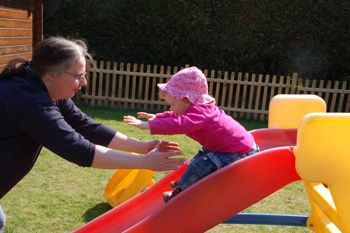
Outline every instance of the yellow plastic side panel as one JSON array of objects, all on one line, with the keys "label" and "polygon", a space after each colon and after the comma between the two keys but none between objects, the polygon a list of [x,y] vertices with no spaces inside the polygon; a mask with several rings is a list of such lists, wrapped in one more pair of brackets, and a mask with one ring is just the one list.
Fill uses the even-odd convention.
[{"label": "yellow plastic side panel", "polygon": [[154,183],[153,179],[154,171],[133,169],[133,170],[126,169],[122,169],[116,171],[109,181],[105,187],[104,197],[107,202],[113,207],[114,207],[120,204],[136,195],[145,189],[153,185]]},{"label": "yellow plastic side panel", "polygon": [[[312,113],[305,116],[302,120],[298,130],[297,141],[297,145],[294,149],[294,153],[296,157],[296,170],[305,183],[306,190],[309,197],[311,208],[313,208],[310,218],[311,224],[324,226],[320,219],[327,217],[331,222],[328,227],[334,229],[338,228],[342,232],[350,232],[350,169],[350,113]],[[321,188],[320,184],[324,184],[328,187],[327,191]],[[332,223],[337,226],[332,228]]]},{"label": "yellow plastic side panel", "polygon": [[337,225],[340,225],[335,206],[333,201],[332,196],[328,188],[326,188],[322,183],[316,183],[304,182],[304,186],[309,199],[310,205],[312,211],[308,219],[307,226],[315,232],[328,232],[337,233],[341,231],[337,227]]},{"label": "yellow plastic side panel", "polygon": [[136,175],[134,179],[127,189],[126,189],[120,197],[118,201],[120,202],[118,203],[122,203],[141,192],[145,189],[153,185],[154,183],[153,179],[152,179],[154,172],[155,171],[147,170],[139,170]]},{"label": "yellow plastic side panel", "polygon": [[299,123],[303,116],[309,113],[318,112],[326,112],[326,104],[324,100],[317,95],[297,94],[279,94],[272,98],[269,105],[269,109],[268,128],[285,128],[283,129],[292,128],[298,128]]},{"label": "yellow plastic side panel", "polygon": [[321,209],[316,205],[312,206],[312,211],[308,219],[307,224],[308,228],[315,232],[320,233],[341,233],[341,232],[334,223],[330,221]]}]

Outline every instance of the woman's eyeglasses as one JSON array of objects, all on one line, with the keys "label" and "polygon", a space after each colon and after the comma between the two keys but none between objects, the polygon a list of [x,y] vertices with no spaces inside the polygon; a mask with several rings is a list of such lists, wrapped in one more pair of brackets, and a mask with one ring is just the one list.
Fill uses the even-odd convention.
[{"label": "woman's eyeglasses", "polygon": [[84,78],[85,78],[85,77],[87,73],[88,72],[85,72],[81,74],[73,74],[69,72],[65,71],[63,72],[73,77],[75,79],[73,80],[80,81]]}]

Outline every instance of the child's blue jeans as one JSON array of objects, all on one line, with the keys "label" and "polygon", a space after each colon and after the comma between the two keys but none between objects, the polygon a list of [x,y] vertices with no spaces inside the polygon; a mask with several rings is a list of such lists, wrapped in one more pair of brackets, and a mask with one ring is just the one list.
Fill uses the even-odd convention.
[{"label": "child's blue jeans", "polygon": [[4,229],[5,225],[5,215],[0,205],[0,233],[2,233]]},{"label": "child's blue jeans", "polygon": [[259,152],[259,148],[256,144],[249,152],[243,154],[241,153],[215,153],[202,148],[199,151],[191,160],[186,171],[179,180],[174,183],[178,186],[183,190],[187,188],[199,180],[217,170],[228,165],[245,157]]}]

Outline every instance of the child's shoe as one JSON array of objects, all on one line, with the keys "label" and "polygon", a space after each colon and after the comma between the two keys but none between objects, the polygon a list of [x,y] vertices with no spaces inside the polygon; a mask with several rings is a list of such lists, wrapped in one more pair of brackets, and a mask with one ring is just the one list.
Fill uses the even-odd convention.
[{"label": "child's shoe", "polygon": [[180,187],[176,187],[173,191],[168,191],[163,193],[163,198],[164,202],[168,202],[170,200],[175,196],[182,191]]},{"label": "child's shoe", "polygon": [[177,181],[171,181],[170,184],[170,186],[174,189],[178,187],[179,187],[179,185]]},{"label": "child's shoe", "polygon": [[171,191],[167,191],[163,193],[163,198],[164,202],[168,202],[172,197],[172,192]]}]

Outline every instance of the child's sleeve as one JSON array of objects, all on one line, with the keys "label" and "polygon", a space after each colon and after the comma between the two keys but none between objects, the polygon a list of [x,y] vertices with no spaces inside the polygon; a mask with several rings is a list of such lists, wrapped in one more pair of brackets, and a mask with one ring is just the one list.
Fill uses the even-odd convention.
[{"label": "child's sleeve", "polygon": [[178,117],[174,114],[170,116],[166,117],[164,116],[159,118],[157,117],[154,119],[148,121],[150,129],[150,134],[161,134],[165,135],[184,134],[190,133],[194,131],[198,130],[205,126],[205,123],[207,119],[205,115],[200,112],[189,112]]},{"label": "child's sleeve", "polygon": [[166,111],[164,112],[158,113],[156,114],[156,118],[160,118],[171,117],[173,117],[177,115],[172,111]]}]

